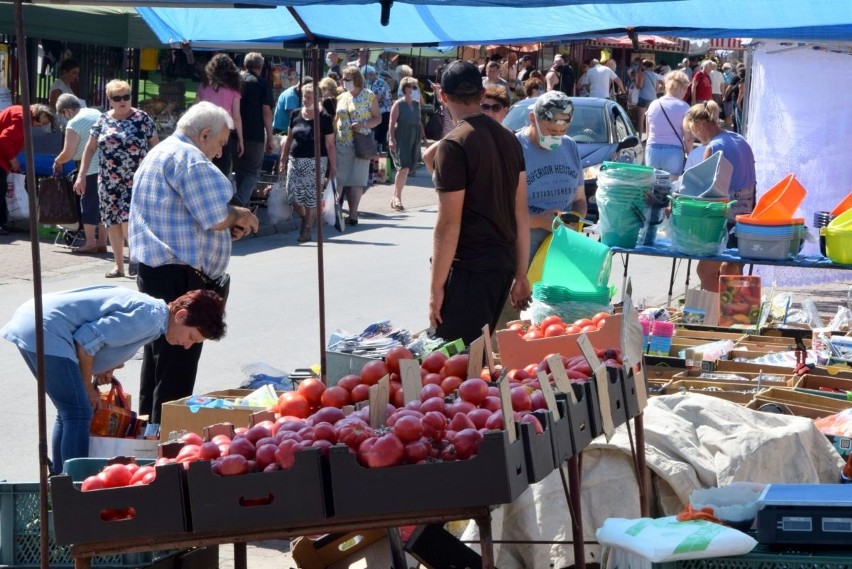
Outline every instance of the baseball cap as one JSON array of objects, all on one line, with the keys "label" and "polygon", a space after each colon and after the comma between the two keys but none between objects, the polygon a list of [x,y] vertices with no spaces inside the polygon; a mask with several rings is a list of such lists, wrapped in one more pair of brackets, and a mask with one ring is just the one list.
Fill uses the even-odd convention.
[{"label": "baseball cap", "polygon": [[558,115],[573,115],[573,104],[565,93],[558,91],[549,91],[538,97],[534,105],[534,111],[536,116],[540,119],[548,121],[556,121]]},{"label": "baseball cap", "polygon": [[482,76],[476,66],[466,61],[454,61],[447,66],[441,77],[441,88],[448,96],[462,97],[466,97],[479,94],[482,90]]}]

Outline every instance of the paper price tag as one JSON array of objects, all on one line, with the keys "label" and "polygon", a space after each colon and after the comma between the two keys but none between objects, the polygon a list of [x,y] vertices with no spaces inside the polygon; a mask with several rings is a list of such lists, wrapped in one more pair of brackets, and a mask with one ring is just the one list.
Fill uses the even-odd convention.
[{"label": "paper price tag", "polygon": [[504,427],[507,431],[509,443],[516,442],[517,435],[513,409],[511,399],[509,381],[505,374],[499,381],[498,384],[502,406],[502,410],[504,421]]},{"label": "paper price tag", "polygon": [[417,360],[399,360],[400,373],[403,392],[404,403],[407,403],[414,400],[419,400],[422,387],[422,382],[420,372],[420,366]]},{"label": "paper price tag", "polygon": [[605,366],[601,365],[588,338],[585,334],[581,334],[577,341],[582,353],[592,367],[596,382],[596,387],[602,420],[602,427],[607,440],[611,438],[615,430],[611,404],[609,396],[608,384],[609,380]]},{"label": "paper price tag", "polygon": [[370,425],[373,428],[378,428],[384,425],[387,419],[387,406],[389,399],[389,377],[387,374],[376,384],[370,387],[369,397]]},{"label": "paper price tag", "polygon": [[493,345],[492,344],[490,330],[487,324],[482,327],[483,336],[485,347],[485,356],[487,365],[489,372],[493,373],[495,368]]},{"label": "paper price tag", "polygon": [[467,377],[462,379],[475,378],[479,377],[483,367],[483,355],[485,342],[483,337],[479,337],[471,343],[469,350],[469,362],[467,372]]},{"label": "paper price tag", "polygon": [[[540,371],[537,375],[540,383],[542,393],[544,397],[548,410],[552,413],[555,420],[559,420],[561,418],[555,396],[546,374]],[[571,391],[573,395],[573,390],[571,390]]]},{"label": "paper price tag", "polygon": [[560,355],[553,355],[547,358],[547,360],[549,366],[556,386],[558,391],[567,394],[572,403],[577,403],[576,396],[572,387]]}]

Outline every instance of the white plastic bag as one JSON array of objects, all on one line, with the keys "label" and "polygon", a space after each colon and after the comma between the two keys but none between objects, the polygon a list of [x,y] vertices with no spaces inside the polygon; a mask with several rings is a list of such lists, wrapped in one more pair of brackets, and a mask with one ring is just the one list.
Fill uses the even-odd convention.
[{"label": "white plastic bag", "polygon": [[334,226],[336,218],[335,208],[336,198],[335,192],[336,180],[330,179],[323,190],[322,201],[322,218],[324,223],[328,225]]},{"label": "white plastic bag", "polygon": [[275,223],[287,220],[292,216],[292,206],[287,203],[287,193],[283,183],[277,181],[272,187],[269,193],[267,203],[267,213],[270,223]]},{"label": "white plastic bag", "polygon": [[29,218],[29,210],[28,195],[25,189],[25,175],[16,173],[8,173],[7,176],[6,200],[9,220],[25,220]]},{"label": "white plastic bag", "polygon": [[638,555],[645,559],[655,563],[683,560],[721,557],[748,554],[756,545],[757,541],[743,532],[712,522],[701,520],[678,522],[674,516],[655,519],[644,518],[636,519],[608,518],[595,535],[602,546],[615,548]]}]

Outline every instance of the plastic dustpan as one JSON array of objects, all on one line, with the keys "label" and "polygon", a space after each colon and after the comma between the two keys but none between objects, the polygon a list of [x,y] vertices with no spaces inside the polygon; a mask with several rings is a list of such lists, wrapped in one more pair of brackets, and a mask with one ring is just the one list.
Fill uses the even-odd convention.
[{"label": "plastic dustpan", "polygon": [[852,231],[852,209],[848,209],[843,213],[830,222],[828,226],[833,229],[841,229],[848,230]]},{"label": "plastic dustpan", "polygon": [[836,217],[851,209],[852,209],[852,191],[832,210],[831,214]]},{"label": "plastic dustpan", "polygon": [[702,162],[686,170],[682,177],[682,187],[679,193],[686,196],[715,199],[728,197],[733,168],[730,162],[726,160],[720,151],[715,153]]},{"label": "plastic dustpan", "polygon": [[786,220],[792,218],[804,199],[807,193],[804,187],[799,183],[794,174],[789,174],[778,183],[767,191],[757,202],[751,215],[754,218],[769,220]]}]

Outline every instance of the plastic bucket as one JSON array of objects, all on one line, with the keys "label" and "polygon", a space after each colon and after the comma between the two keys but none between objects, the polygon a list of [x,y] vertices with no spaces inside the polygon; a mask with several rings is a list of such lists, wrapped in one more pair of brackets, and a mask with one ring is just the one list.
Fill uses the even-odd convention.
[{"label": "plastic bucket", "polygon": [[581,278],[586,281],[596,286],[602,286],[609,282],[612,253],[606,245],[557,223],[542,269],[541,278],[542,282],[567,286]]},{"label": "plastic bucket", "polygon": [[672,244],[677,251],[687,254],[700,255],[715,255],[721,253],[725,246],[727,231],[727,217],[689,216],[680,215],[673,211],[671,222],[673,234]]},{"label": "plastic bucket", "polygon": [[736,215],[736,221],[747,225],[756,226],[776,226],[799,225],[803,225],[805,221],[804,218],[771,219],[755,218],[747,214]]},{"label": "plastic bucket", "polygon": [[835,229],[832,226],[820,228],[820,235],[825,237],[826,251],[826,255],[833,263],[848,265],[852,265],[852,230]]},{"label": "plastic bucket", "polygon": [[758,237],[775,237],[782,238],[791,237],[798,234],[797,228],[803,226],[791,224],[782,226],[770,226],[748,225],[737,221],[736,228],[737,232]]},{"label": "plastic bucket", "polygon": [[757,202],[751,214],[753,218],[765,220],[788,220],[792,218],[804,199],[807,193],[804,187],[799,183],[794,174],[790,174],[767,191]]},{"label": "plastic bucket", "polygon": [[716,201],[697,199],[684,196],[678,196],[673,199],[673,214],[676,212],[680,215],[692,216],[727,217],[729,209],[733,202],[727,201]]},{"label": "plastic bucket", "polygon": [[829,223],[828,227],[835,228],[833,229],[846,228],[852,230],[852,209],[850,209],[836,217]]}]

